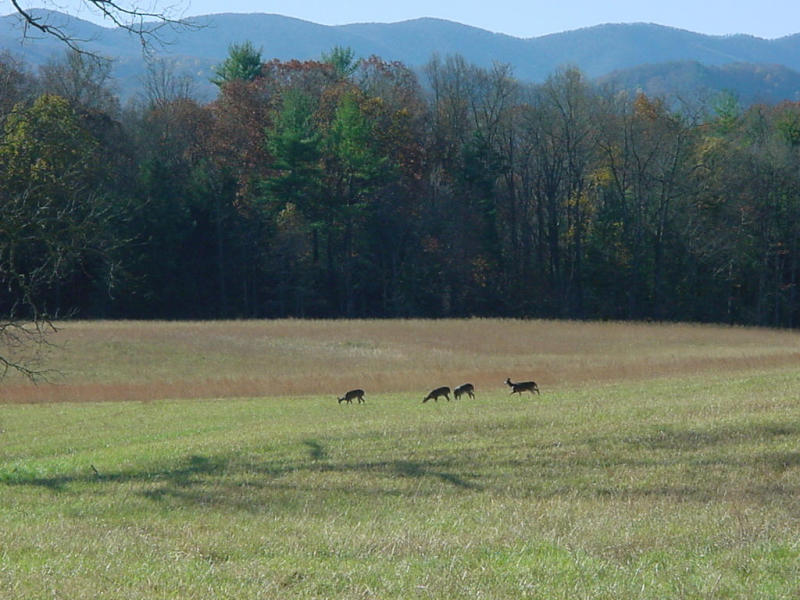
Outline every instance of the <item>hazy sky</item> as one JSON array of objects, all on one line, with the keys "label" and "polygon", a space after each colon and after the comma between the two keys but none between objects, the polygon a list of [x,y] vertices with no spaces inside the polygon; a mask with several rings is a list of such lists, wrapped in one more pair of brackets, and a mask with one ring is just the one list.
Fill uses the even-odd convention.
[{"label": "hazy sky", "polygon": [[[327,0],[283,0],[270,2],[253,0],[144,0],[140,5],[154,2],[161,6],[177,6],[177,14],[188,16],[226,12],[249,12],[274,13],[329,25],[363,22],[393,22],[421,17],[437,17],[519,37],[531,37],[605,23],[628,22],[650,22],[708,34],[746,33],[766,38],[774,38],[800,32],[800,0],[664,0],[657,2],[642,0],[517,0],[448,1],[397,0],[390,2],[377,2],[373,0],[346,0],[342,2]],[[79,8],[81,0],[28,0],[25,4],[67,9],[77,16],[89,19],[89,13]],[[7,10],[0,9],[0,14],[10,13],[12,8],[8,0],[0,0],[0,6],[7,5]]]}]

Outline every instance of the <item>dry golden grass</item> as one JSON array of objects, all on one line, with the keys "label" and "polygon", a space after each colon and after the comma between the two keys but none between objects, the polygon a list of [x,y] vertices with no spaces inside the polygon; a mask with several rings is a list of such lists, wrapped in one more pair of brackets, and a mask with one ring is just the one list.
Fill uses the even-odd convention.
[{"label": "dry golden grass", "polygon": [[101,401],[337,394],[353,387],[363,387],[369,393],[400,392],[426,393],[432,387],[472,382],[478,391],[501,388],[506,377],[536,380],[543,390],[595,382],[631,381],[664,376],[729,372],[796,365],[800,360],[800,337],[794,332],[767,329],[679,324],[645,324],[524,320],[470,319],[466,320],[398,320],[154,322],[119,321],[65,322],[59,325],[41,367],[53,373],[46,382],[35,385],[16,377],[7,378],[0,391],[4,403],[78,401]]}]

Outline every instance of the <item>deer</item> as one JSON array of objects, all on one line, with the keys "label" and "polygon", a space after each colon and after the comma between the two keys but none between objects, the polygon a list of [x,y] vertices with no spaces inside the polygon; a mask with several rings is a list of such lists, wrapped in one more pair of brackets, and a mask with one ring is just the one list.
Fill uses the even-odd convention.
[{"label": "deer", "polygon": [[422,402],[424,403],[431,399],[438,402],[438,397],[444,396],[450,402],[449,392],[450,394],[450,388],[446,386],[442,386],[433,390],[424,398]]},{"label": "deer", "polygon": [[359,404],[365,402],[364,396],[365,394],[364,390],[360,389],[354,389],[349,391],[342,397],[338,398],[338,403],[346,402],[352,404],[353,398],[357,399]]},{"label": "deer", "polygon": [[510,380],[511,379],[507,377],[506,384],[512,388],[511,394],[516,393],[520,394],[520,397],[522,392],[527,391],[531,393],[532,396],[534,392],[540,395],[540,391],[536,382],[532,381],[519,382],[515,383]]},{"label": "deer", "polygon": [[465,383],[458,387],[453,390],[454,399],[458,400],[461,396],[465,394],[474,399],[474,386],[469,383]]}]

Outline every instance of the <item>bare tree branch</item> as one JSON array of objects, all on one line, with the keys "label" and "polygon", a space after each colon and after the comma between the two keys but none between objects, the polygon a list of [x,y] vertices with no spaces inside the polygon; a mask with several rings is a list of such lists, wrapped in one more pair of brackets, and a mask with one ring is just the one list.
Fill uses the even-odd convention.
[{"label": "bare tree branch", "polygon": [[92,273],[110,288],[113,284],[114,267],[112,253],[126,241],[115,239],[108,224],[122,216],[123,206],[111,201],[105,193],[105,167],[100,159],[100,147],[80,115],[62,97],[43,95],[30,108],[18,107],[6,122],[6,140],[0,147],[0,379],[11,370],[35,381],[47,374],[37,367],[42,350],[50,346],[46,337],[54,331],[53,320],[66,315],[53,314],[48,299],[54,299],[53,292],[73,276],[92,277]]},{"label": "bare tree branch", "polygon": [[[177,9],[174,5],[164,6],[163,10],[157,10],[153,1],[153,8],[143,8],[134,0],[83,0],[83,4],[94,14],[113,25],[126,31],[139,38],[144,53],[149,54],[154,46],[164,45],[165,41],[159,34],[164,27],[175,28],[193,28],[197,26],[181,19],[177,14]],[[93,52],[87,50],[83,45],[92,40],[82,39],[72,34],[63,25],[50,23],[43,17],[35,15],[32,10],[21,5],[20,0],[11,0],[12,5],[23,21],[24,26],[23,37],[27,37],[32,29],[58,40],[74,51],[91,56],[96,56]]]},{"label": "bare tree branch", "polygon": [[31,320],[10,320],[0,323],[0,345],[3,349],[3,353],[0,357],[0,381],[13,371],[32,381],[38,381],[47,378],[48,371],[38,368],[40,358],[43,350],[50,345],[47,334],[57,330],[50,319],[39,318]]}]

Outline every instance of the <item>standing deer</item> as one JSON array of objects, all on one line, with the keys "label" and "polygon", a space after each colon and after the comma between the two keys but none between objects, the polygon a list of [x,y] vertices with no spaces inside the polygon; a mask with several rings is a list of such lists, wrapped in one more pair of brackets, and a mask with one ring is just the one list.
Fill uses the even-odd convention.
[{"label": "standing deer", "polygon": [[424,403],[431,399],[438,402],[438,397],[445,396],[449,403],[450,399],[449,395],[450,391],[450,387],[445,386],[434,389],[421,401]]},{"label": "standing deer", "polygon": [[540,392],[536,382],[532,381],[519,382],[515,383],[510,380],[510,378],[507,378],[506,383],[508,385],[512,388],[511,394],[516,393],[520,394],[525,391],[531,392],[532,396],[534,392],[540,395]]},{"label": "standing deer", "polygon": [[466,383],[458,387],[453,390],[454,399],[458,400],[461,396],[465,394],[469,395],[469,397],[474,399],[474,387],[471,383]]},{"label": "standing deer", "polygon": [[364,396],[365,394],[364,390],[360,389],[349,390],[343,397],[338,398],[338,402],[340,405],[343,401],[352,404],[352,400],[355,398],[358,399],[359,404],[365,402]]}]

